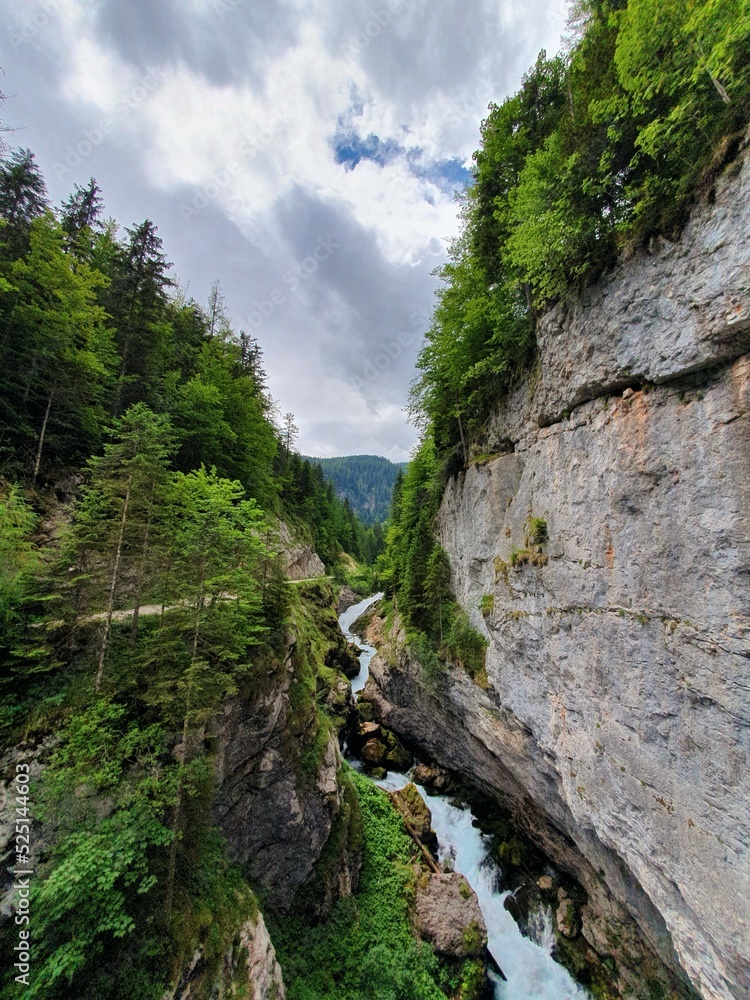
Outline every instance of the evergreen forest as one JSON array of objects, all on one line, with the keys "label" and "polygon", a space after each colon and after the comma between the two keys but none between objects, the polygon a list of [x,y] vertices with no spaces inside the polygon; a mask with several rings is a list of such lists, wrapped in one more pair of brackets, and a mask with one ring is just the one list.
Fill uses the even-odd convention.
[{"label": "evergreen forest", "polygon": [[394,463],[383,457],[371,455],[358,455],[343,457],[308,459],[321,466],[326,477],[332,482],[338,496],[349,501],[354,514],[365,524],[373,526],[388,519],[393,488],[398,473],[407,463]]},{"label": "evergreen forest", "polygon": [[[35,973],[28,997],[154,997],[204,937],[207,961],[217,960],[227,926],[253,912],[254,898],[244,879],[230,867],[210,812],[214,790],[212,725],[223,704],[275,668],[299,610],[302,588],[286,582],[281,528],[322,557],[327,575],[340,581],[357,562],[366,567],[380,541],[338,497],[318,465],[299,458],[293,414],[280,415],[268,392],[259,343],[229,324],[218,281],[205,307],[185,298],[174,279],[155,224],[149,220],[122,229],[105,215],[101,192],[93,179],[56,208],[48,203],[45,181],[30,150],[9,150],[0,165],[0,732],[3,746],[39,746],[48,757],[33,817],[55,833],[43,853],[33,896]],[[314,684],[298,707],[306,721],[299,752],[313,760],[330,729],[315,704]],[[18,995],[9,969],[2,996]]]}]

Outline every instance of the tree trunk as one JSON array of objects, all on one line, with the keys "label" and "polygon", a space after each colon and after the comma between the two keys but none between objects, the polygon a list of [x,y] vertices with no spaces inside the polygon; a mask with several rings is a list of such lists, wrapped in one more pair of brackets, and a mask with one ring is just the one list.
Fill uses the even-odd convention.
[{"label": "tree trunk", "polygon": [[719,80],[709,73],[712,82],[722,100],[726,104],[730,104],[731,100],[726,90]]},{"label": "tree trunk", "polygon": [[139,613],[144,571],[148,550],[150,528],[153,511],[153,506],[154,484],[152,484],[147,520],[145,525],[144,536],[139,563],[136,584],[133,607],[133,615],[131,627],[131,634],[130,641],[133,646],[137,640],[139,621]]},{"label": "tree trunk", "polygon": [[132,486],[133,474],[131,470],[127,483],[119,531],[109,594],[106,620],[99,657],[98,667],[95,684],[95,691],[99,692],[103,676],[105,659],[111,627],[115,594],[119,575],[119,570]]},{"label": "tree trunk", "polygon": [[35,462],[32,480],[32,485],[36,484],[37,479],[40,467],[43,448],[46,431],[54,394],[54,386],[50,391],[42,426],[39,437],[38,445]]},{"label": "tree trunk", "polygon": [[462,447],[464,465],[468,465],[468,451],[465,437],[461,415],[460,411],[457,406],[456,413],[458,423]]}]

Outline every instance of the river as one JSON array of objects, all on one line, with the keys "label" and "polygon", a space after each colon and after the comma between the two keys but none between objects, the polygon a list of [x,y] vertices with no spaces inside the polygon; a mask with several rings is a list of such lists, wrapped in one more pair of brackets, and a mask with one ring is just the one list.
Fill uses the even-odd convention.
[{"label": "river", "polygon": [[[439,841],[439,861],[449,861],[453,868],[463,874],[476,893],[488,931],[488,949],[506,976],[507,982],[496,979],[495,1000],[587,1000],[589,993],[576,983],[565,969],[554,961],[551,952],[554,941],[551,911],[547,908],[539,910],[531,921],[533,937],[525,937],[504,904],[510,892],[497,889],[501,869],[490,855],[491,840],[482,834],[470,809],[440,795],[428,795],[423,788],[417,786],[432,812],[432,825]],[[362,601],[345,611],[338,620],[347,639],[356,642],[363,651],[360,657],[361,670],[351,683],[354,693],[362,690],[369,674],[369,664],[376,650],[350,631],[355,620],[383,596],[379,594]],[[389,772],[385,779],[375,783],[387,790],[396,790],[409,782],[409,776]]]}]

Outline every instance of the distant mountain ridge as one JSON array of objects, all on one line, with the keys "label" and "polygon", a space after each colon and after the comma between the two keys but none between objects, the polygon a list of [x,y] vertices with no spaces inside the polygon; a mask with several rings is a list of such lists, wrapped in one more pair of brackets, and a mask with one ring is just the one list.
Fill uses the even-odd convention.
[{"label": "distant mountain ridge", "polygon": [[368,455],[358,455],[329,458],[308,457],[308,461],[320,465],[325,475],[332,483],[339,497],[348,499],[354,513],[366,524],[370,525],[384,520],[389,516],[392,492],[398,474],[408,463],[394,463],[382,456]]}]

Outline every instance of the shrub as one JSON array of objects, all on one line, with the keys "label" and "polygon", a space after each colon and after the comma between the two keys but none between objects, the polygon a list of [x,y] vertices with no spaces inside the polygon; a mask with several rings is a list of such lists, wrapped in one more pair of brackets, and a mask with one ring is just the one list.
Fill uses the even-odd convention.
[{"label": "shrub", "polygon": [[546,520],[536,517],[530,517],[528,521],[528,534],[529,544],[534,545],[544,545],[548,540],[548,526]]},{"label": "shrub", "polygon": [[485,617],[492,614],[494,610],[495,598],[493,593],[487,593],[482,596],[479,607],[482,614]]}]

